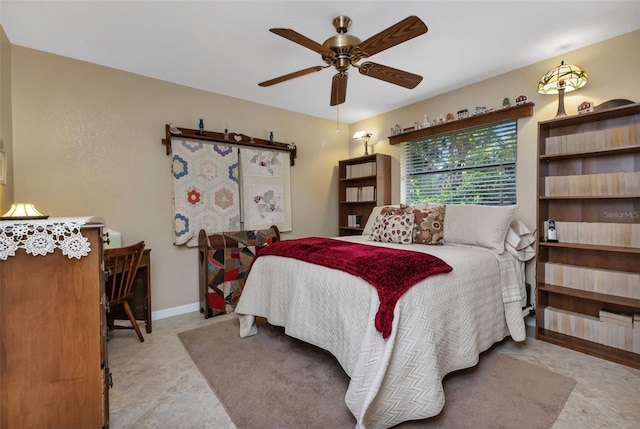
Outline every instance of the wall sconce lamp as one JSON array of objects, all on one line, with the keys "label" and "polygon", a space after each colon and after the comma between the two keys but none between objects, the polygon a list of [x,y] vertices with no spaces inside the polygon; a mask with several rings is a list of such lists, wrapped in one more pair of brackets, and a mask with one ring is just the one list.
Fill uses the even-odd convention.
[{"label": "wall sconce lamp", "polygon": [[364,131],[359,131],[354,134],[352,139],[355,140],[364,140],[364,145],[365,149],[364,156],[368,155],[368,144],[369,140],[372,136],[372,133],[371,133]]},{"label": "wall sconce lamp", "polygon": [[564,108],[564,93],[573,91],[582,87],[587,83],[587,73],[581,67],[574,65],[566,65],[563,60],[561,64],[548,72],[540,79],[538,86],[538,93],[545,94],[559,94],[559,102],[556,117],[562,117],[566,116]]},{"label": "wall sconce lamp", "polygon": [[45,219],[49,217],[42,214],[35,208],[33,204],[29,203],[14,203],[8,211],[0,217],[0,220],[16,220],[39,219]]}]

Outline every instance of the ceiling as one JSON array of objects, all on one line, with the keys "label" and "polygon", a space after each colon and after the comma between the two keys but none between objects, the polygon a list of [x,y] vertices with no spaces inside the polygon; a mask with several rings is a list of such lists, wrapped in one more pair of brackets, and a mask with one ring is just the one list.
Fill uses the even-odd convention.
[{"label": "ceiling", "polygon": [[425,34],[372,56],[372,61],[424,76],[423,80],[413,91],[362,75],[353,70],[350,74],[346,102],[339,107],[341,122],[351,123],[456,89],[591,44],[640,29],[640,2],[636,0],[618,1],[470,1],[188,1],[30,1],[0,0],[0,23],[12,44],[52,53],[216,93],[332,120],[336,119],[336,108],[329,106],[331,79],[336,70],[328,69],[265,88],[257,86],[259,82],[323,63],[319,54],[267,31],[272,27],[289,28],[319,43],[336,34],[332,21],[336,16],[347,15],[354,21],[348,33],[364,40],[412,14],[421,18],[430,30]]}]

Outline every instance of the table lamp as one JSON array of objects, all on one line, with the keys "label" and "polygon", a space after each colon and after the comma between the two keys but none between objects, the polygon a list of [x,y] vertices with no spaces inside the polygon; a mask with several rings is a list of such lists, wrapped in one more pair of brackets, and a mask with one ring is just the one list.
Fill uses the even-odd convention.
[{"label": "table lamp", "polygon": [[562,117],[566,116],[564,108],[564,93],[578,89],[584,86],[587,82],[587,74],[580,66],[564,64],[563,60],[561,64],[548,72],[540,79],[538,86],[538,93],[545,94],[559,94],[559,102],[556,117]]},{"label": "table lamp", "polygon": [[365,150],[364,155],[368,155],[368,142],[372,134],[365,131],[357,131],[353,136],[353,140],[364,140],[365,144]]},{"label": "table lamp", "polygon": [[42,214],[35,208],[33,204],[29,203],[13,203],[8,211],[0,217],[0,220],[16,220],[39,219],[45,219],[49,217]]}]

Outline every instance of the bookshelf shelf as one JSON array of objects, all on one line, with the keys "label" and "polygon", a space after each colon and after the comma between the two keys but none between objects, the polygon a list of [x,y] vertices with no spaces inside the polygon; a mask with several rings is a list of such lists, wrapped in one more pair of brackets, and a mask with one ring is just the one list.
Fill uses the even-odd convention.
[{"label": "bookshelf shelf", "polygon": [[339,161],[339,235],[361,235],[365,225],[374,206],[390,204],[391,200],[391,156],[382,154],[375,154]]},{"label": "bookshelf shelf", "polygon": [[[640,173],[640,104],[631,104],[608,110],[538,122],[538,138],[537,227],[540,232],[537,244],[536,295],[536,338],[640,369],[640,246],[634,236],[640,228],[640,191],[638,186]],[[611,321],[602,318],[601,311],[625,315],[638,315],[628,329],[612,328]],[[548,242],[542,237],[548,219],[555,220],[559,242]]]},{"label": "bookshelf shelf", "polygon": [[586,158],[596,156],[608,156],[632,153],[640,152],[640,145],[629,145],[624,147],[611,148],[596,150],[564,153],[552,154],[546,154],[540,155],[540,160],[568,159],[579,158]]},{"label": "bookshelf shelf", "polygon": [[556,345],[567,347],[580,352],[605,359],[613,361],[632,367],[640,369],[640,362],[636,353],[626,351],[607,346],[550,330],[544,329],[539,329],[537,333],[537,338]]},{"label": "bookshelf shelf", "polygon": [[623,253],[640,254],[640,249],[633,247],[611,246],[594,245],[577,243],[568,243],[564,242],[560,243],[548,242],[542,242],[538,244],[542,247],[552,247],[570,249],[577,249],[594,250],[604,252],[612,252]]}]

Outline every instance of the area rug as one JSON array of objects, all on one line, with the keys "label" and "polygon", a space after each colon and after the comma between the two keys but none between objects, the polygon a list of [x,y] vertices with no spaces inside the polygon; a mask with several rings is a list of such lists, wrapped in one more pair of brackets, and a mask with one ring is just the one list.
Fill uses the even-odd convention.
[{"label": "area rug", "polygon": [[[238,338],[239,321],[235,318],[177,334],[184,346],[222,404],[238,429],[354,428],[355,420],[343,401],[350,380],[335,358],[326,351],[285,335],[282,328],[269,325],[263,319],[259,319],[259,334],[245,339]],[[395,427],[399,429],[437,428],[550,428],[559,414],[576,382],[572,379],[490,349],[481,355],[479,364],[474,367],[447,375],[444,382],[446,405],[439,415],[425,420],[406,422]]]}]

